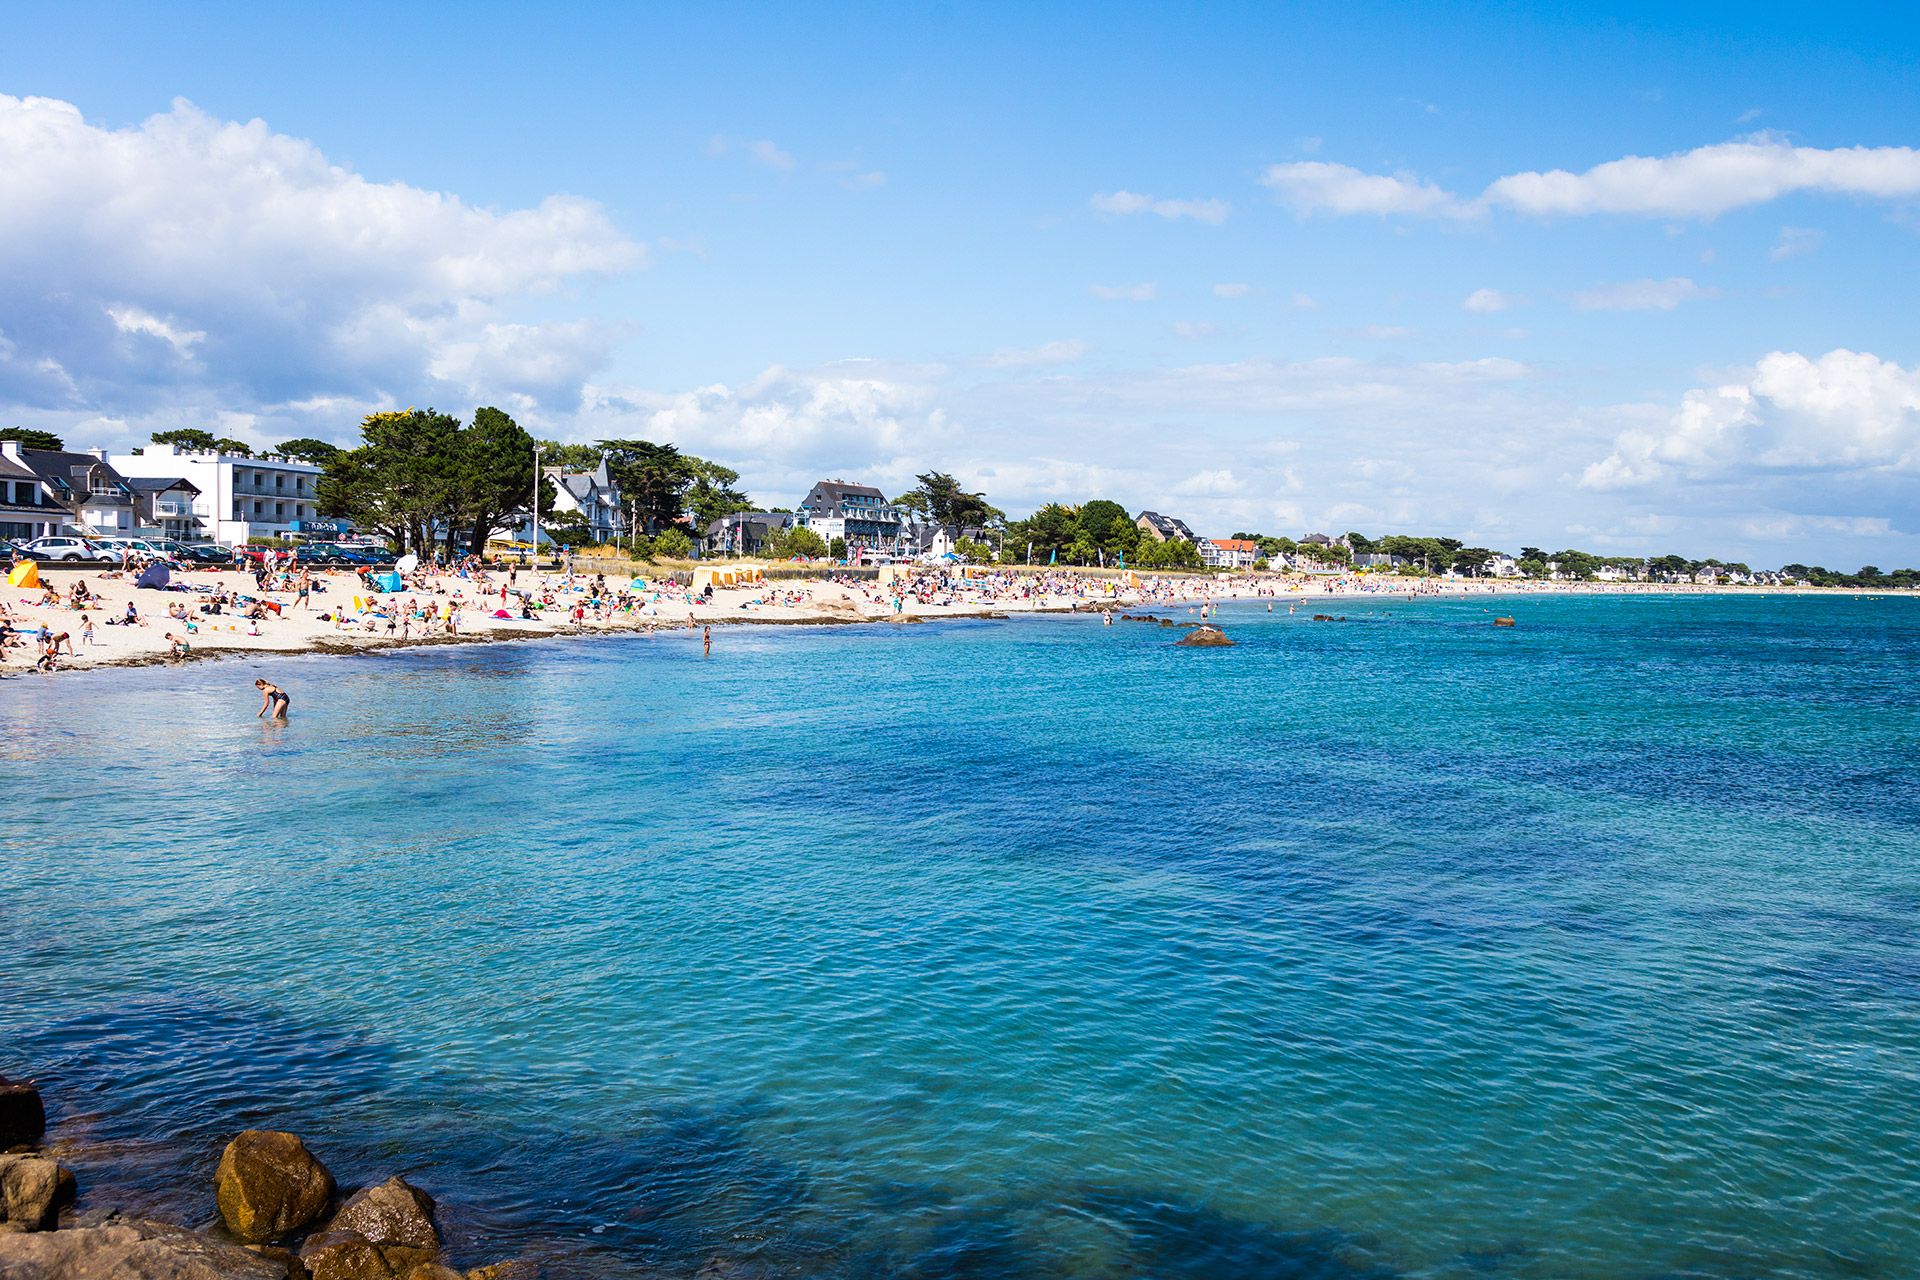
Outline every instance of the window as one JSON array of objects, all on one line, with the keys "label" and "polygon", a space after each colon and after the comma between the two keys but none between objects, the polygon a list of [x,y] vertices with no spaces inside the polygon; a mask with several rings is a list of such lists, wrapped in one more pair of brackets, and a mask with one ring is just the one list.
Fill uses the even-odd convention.
[{"label": "window", "polygon": [[255,500],[252,504],[252,515],[257,516],[262,515],[263,506],[262,502]]},{"label": "window", "polygon": [[274,482],[276,490],[283,490],[285,477],[280,474],[276,474],[274,478]]},{"label": "window", "polygon": [[284,517],[284,503],[276,502],[274,505],[274,514],[276,519]]}]

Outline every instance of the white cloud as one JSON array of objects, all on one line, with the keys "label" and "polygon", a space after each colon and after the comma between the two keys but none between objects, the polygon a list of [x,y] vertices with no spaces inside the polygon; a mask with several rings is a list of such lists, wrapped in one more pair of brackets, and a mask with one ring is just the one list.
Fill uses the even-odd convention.
[{"label": "white cloud", "polygon": [[1611,454],[1585,469],[1581,487],[1601,490],[1640,486],[1666,479],[1771,471],[1911,474],[1920,471],[1920,374],[1868,353],[1837,349],[1815,360],[1798,353],[1773,351],[1737,381],[1686,392],[1679,408],[1664,425],[1629,429],[1618,436]]},{"label": "white cloud", "polygon": [[1305,292],[1296,292],[1292,299],[1292,304],[1296,309],[1305,310],[1317,310],[1321,304],[1315,298]]},{"label": "white cloud", "polygon": [[1353,336],[1372,341],[1399,341],[1409,339],[1416,336],[1416,331],[1410,327],[1378,324],[1369,324],[1349,331]]},{"label": "white cloud", "polygon": [[1242,298],[1250,295],[1253,291],[1252,286],[1246,283],[1217,283],[1212,286],[1212,292],[1214,296],[1225,299]]},{"label": "white cloud", "polygon": [[761,139],[746,143],[744,148],[749,156],[762,166],[778,171],[790,171],[796,167],[796,159],[770,139]]},{"label": "white cloud", "polygon": [[130,306],[110,306],[105,309],[109,317],[121,332],[142,334],[156,338],[168,344],[182,357],[190,356],[192,348],[207,337],[204,330],[190,330],[163,320],[139,308]]},{"label": "white cloud", "polygon": [[[517,326],[507,307],[529,295],[551,295],[583,277],[621,273],[645,264],[646,253],[589,200],[555,195],[528,209],[493,210],[399,182],[378,183],[331,162],[310,142],[275,133],[263,122],[221,122],[183,100],[132,128],[92,126],[71,103],[0,96],[0,277],[9,281],[5,336],[12,354],[0,371],[0,407],[13,411],[56,412],[142,426],[148,416],[209,417],[216,407],[254,413],[267,428],[301,416],[299,407],[343,397],[356,407],[391,397],[409,402],[459,394],[577,397],[577,387],[555,386],[550,375],[568,362],[582,370],[605,350],[606,337],[566,321]],[[538,356],[489,364],[476,355],[508,334]],[[338,424],[300,424],[322,435],[352,427],[358,412]]]},{"label": "white cloud", "polygon": [[1315,161],[1272,165],[1260,181],[1275,193],[1276,199],[1299,213],[1457,215],[1465,211],[1452,194],[1410,175],[1371,175],[1347,165]]},{"label": "white cloud", "polygon": [[1334,162],[1305,162],[1272,166],[1261,179],[1283,203],[1303,213],[1475,216],[1497,206],[1536,217],[1608,214],[1703,220],[1803,191],[1875,199],[1900,199],[1920,195],[1920,149],[1892,146],[1823,149],[1797,146],[1767,134],[1660,157],[1630,156],[1602,163],[1579,173],[1562,169],[1513,173],[1493,180],[1477,198],[1468,201],[1412,174],[1377,175]]},{"label": "white cloud", "polygon": [[1156,299],[1158,291],[1157,284],[1152,282],[1144,282],[1139,284],[1118,286],[1096,285],[1089,286],[1089,294],[1096,299],[1115,301],[1150,301]]},{"label": "white cloud", "polygon": [[773,366],[743,385],[713,384],[674,394],[620,386],[589,386],[575,431],[583,436],[632,435],[675,444],[697,455],[736,460],[750,487],[787,494],[824,474],[862,476],[894,483],[911,476],[920,459],[952,447],[956,438],[944,410],[935,403],[935,389],[948,375],[939,366],[898,366],[870,360],[848,360],[805,371]]},{"label": "white cloud", "polygon": [[1479,314],[1492,314],[1502,312],[1525,303],[1526,299],[1518,295],[1505,293],[1495,289],[1483,287],[1474,291],[1463,300],[1462,307],[1469,312]]},{"label": "white cloud", "polygon": [[1817,229],[1787,226],[1781,228],[1777,239],[1768,256],[1771,261],[1778,262],[1814,252],[1824,240],[1824,232]]},{"label": "white cloud", "polygon": [[1087,342],[1075,339],[1051,341],[1032,348],[1002,348],[981,359],[981,363],[987,367],[1000,368],[1025,368],[1053,366],[1071,363],[1083,357],[1091,348]]},{"label": "white cloud", "polygon": [[1573,304],[1581,310],[1633,311],[1670,311],[1676,309],[1682,302],[1715,296],[1715,291],[1699,286],[1690,278],[1678,277],[1659,281],[1648,279],[1597,287],[1574,295]]},{"label": "white cloud", "polygon": [[1217,327],[1211,323],[1198,321],[1176,321],[1172,326],[1172,330],[1177,336],[1188,339],[1200,339],[1214,336],[1218,331]]},{"label": "white cloud", "polygon": [[1609,213],[1664,217],[1711,218],[1737,208],[1765,203],[1804,190],[1881,199],[1920,195],[1920,151],[1905,147],[1860,147],[1825,149],[1793,146],[1778,138],[1762,136],[1660,157],[1631,156],[1601,164],[1577,174],[1564,170],[1518,173],[1501,178],[1488,187],[1482,199],[1537,216]]},{"label": "white cloud", "polygon": [[1224,222],[1230,207],[1220,199],[1189,200],[1161,199],[1123,190],[1093,196],[1089,204],[1098,212],[1119,216],[1149,212],[1168,220],[1187,218],[1214,225]]}]

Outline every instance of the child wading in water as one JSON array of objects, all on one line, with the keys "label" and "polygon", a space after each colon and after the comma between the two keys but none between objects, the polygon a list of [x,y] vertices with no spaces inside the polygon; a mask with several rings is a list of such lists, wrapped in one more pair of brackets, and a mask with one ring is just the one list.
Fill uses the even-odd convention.
[{"label": "child wading in water", "polygon": [[286,720],[290,701],[289,695],[277,686],[264,679],[256,679],[255,686],[263,692],[263,704],[256,718],[267,718],[275,720]]}]

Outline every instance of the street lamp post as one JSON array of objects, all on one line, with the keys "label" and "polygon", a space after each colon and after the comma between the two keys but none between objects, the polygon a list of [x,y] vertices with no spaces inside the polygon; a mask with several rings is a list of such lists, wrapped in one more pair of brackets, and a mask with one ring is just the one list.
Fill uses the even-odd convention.
[{"label": "street lamp post", "polygon": [[536,443],[533,449],[535,465],[533,502],[533,528],[532,539],[533,565],[537,571],[540,555],[539,543],[540,539],[540,512],[539,508],[540,484],[542,479],[541,464],[543,446]]}]

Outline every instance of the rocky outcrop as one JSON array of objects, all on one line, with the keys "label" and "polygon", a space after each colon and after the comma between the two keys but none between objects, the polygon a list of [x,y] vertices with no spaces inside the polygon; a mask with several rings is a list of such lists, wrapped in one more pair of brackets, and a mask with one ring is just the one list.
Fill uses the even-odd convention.
[{"label": "rocky outcrop", "polygon": [[1216,627],[1203,625],[1195,628],[1175,643],[1180,647],[1230,647],[1235,643]]},{"label": "rocky outcrop", "polygon": [[436,1262],[441,1242],[434,1218],[434,1201],[424,1192],[397,1176],[351,1195],[327,1225],[302,1248],[301,1260],[315,1280],[405,1280],[414,1270]]},{"label": "rocky outcrop", "polygon": [[38,1144],[44,1135],[46,1120],[42,1099],[36,1087],[29,1083],[14,1081],[0,1075],[0,1152],[29,1148]]},{"label": "rocky outcrop", "polygon": [[335,1188],[333,1177],[293,1133],[250,1130],[242,1132],[226,1147],[215,1175],[216,1201],[222,1224],[238,1239],[250,1243],[261,1243],[290,1235],[318,1220],[331,1203]]},{"label": "rocky outcrop", "polygon": [[0,1235],[0,1280],[287,1280],[287,1268],[239,1246],[211,1240],[179,1227],[143,1220],[112,1217],[95,1223],[28,1235]]},{"label": "rocky outcrop", "polygon": [[59,1211],[72,1203],[75,1197],[76,1183],[71,1172],[51,1157],[39,1155],[0,1155],[0,1231],[29,1232],[48,1230],[54,1227]]}]

